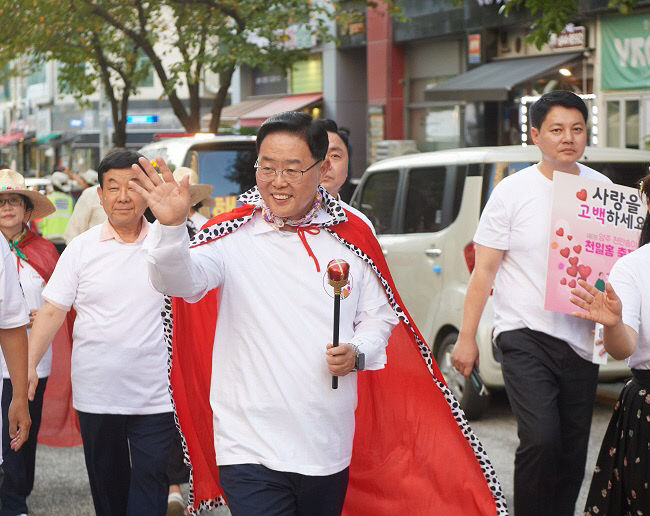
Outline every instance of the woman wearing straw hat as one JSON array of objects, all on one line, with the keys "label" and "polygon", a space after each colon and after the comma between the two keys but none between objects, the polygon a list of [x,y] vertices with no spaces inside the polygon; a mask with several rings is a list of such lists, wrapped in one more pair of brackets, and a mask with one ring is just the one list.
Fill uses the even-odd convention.
[{"label": "woman wearing straw hat", "polygon": [[[4,169],[0,171],[0,230],[7,241],[14,256],[19,278],[30,312],[29,328],[36,312],[43,303],[41,293],[55,266],[59,255],[53,244],[30,230],[27,224],[31,219],[44,217],[54,212],[56,208],[47,197],[40,193],[27,189],[22,175],[12,170]],[[1,516],[28,513],[26,499],[32,490],[34,479],[36,444],[40,424],[44,393],[52,362],[51,346],[38,368],[39,381],[34,399],[29,402],[29,410],[32,423],[30,434],[24,446],[16,452],[10,450],[10,441],[8,429],[8,413],[12,395],[12,386],[4,359],[2,365],[3,370],[2,409],[3,433],[4,481],[0,488]]]}]

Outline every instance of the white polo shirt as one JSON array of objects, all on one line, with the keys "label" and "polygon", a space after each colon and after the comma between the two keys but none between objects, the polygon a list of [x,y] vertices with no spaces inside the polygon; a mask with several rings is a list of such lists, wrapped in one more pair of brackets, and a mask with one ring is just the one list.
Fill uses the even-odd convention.
[{"label": "white polo shirt", "polygon": [[[0,328],[5,329],[17,328],[25,325],[29,323],[29,311],[19,283],[15,260],[4,237],[0,234]],[[2,394],[2,382],[0,382],[0,398]],[[0,447],[0,464],[2,461],[2,451]],[[0,427],[2,424],[2,415],[0,412]]]},{"label": "white polo shirt", "polygon": [[[12,253],[14,260],[14,267],[17,267],[20,282],[29,310],[33,311],[37,310],[43,305],[42,292],[46,284],[44,279],[27,261],[21,260],[19,269],[18,264],[19,259],[16,255]],[[50,345],[37,367],[37,373],[39,378],[43,378],[48,377],[51,371],[52,357],[52,349]],[[7,366],[3,355],[2,360],[2,372],[4,379],[9,377]],[[27,332],[29,336],[30,329],[28,327]]]},{"label": "white polo shirt", "polygon": [[[356,344],[366,355],[366,369],[382,369],[386,361],[385,346],[397,319],[377,278],[367,264],[323,229],[317,235],[306,234],[306,239],[320,265],[320,272],[296,233],[274,230],[257,211],[252,220],[227,237],[187,251],[187,233],[184,226],[166,227],[155,225],[149,240],[152,283],[161,290],[196,301],[208,291],[220,285],[219,310],[212,359],[211,405],[213,410],[215,448],[218,465],[257,463],[274,470],[294,472],[307,475],[330,475],[350,465],[355,423],[354,417],[357,401],[356,372],[340,377],[338,389],[333,391],[326,361],[326,344],[332,341],[333,295],[327,280],[326,266],[331,259],[340,258],[350,263],[350,283],[344,290],[348,295],[341,300],[340,341]],[[322,211],[317,221],[326,216]]]},{"label": "white polo shirt", "polygon": [[[504,331],[526,328],[542,332],[567,342],[576,353],[586,360],[591,361],[593,350],[593,323],[570,315],[544,310],[548,250],[552,202],[553,182],[541,173],[535,164],[503,179],[494,189],[483,211],[473,241],[483,246],[506,251],[494,282],[495,336]],[[579,163],[580,177],[612,183],[607,177]]]},{"label": "white polo shirt", "polygon": [[60,258],[53,274],[43,293],[46,300],[63,309],[74,307],[77,313],[74,325],[71,373],[74,407],[82,412],[109,414],[152,414],[172,411],[167,378],[167,349],[164,341],[161,315],[163,296],[151,287],[148,279],[146,256],[142,243],[150,225],[143,219],[143,230],[137,242],[127,243],[118,240],[108,221],[83,233],[71,241]]},{"label": "white polo shirt", "polygon": [[609,280],[622,303],[622,322],[632,328],[638,335],[634,352],[628,359],[629,368],[650,370],[650,244],[646,244],[633,252],[618,259],[610,273]]}]

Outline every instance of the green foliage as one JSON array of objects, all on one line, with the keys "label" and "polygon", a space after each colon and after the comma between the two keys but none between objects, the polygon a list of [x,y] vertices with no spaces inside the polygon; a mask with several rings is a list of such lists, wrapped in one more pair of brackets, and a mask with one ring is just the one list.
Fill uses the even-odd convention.
[{"label": "green foliage", "polygon": [[[523,9],[529,12],[533,20],[527,40],[533,43],[539,48],[549,41],[552,34],[560,34],[564,28],[578,14],[579,0],[508,0],[502,5],[500,12],[506,16],[512,12],[518,11]],[[636,4],[638,0],[609,0],[609,7],[618,9],[621,14],[627,14]]]},{"label": "green foliage", "polygon": [[[220,84],[213,102],[211,129],[216,130],[233,72],[239,66],[288,69],[295,62],[306,57],[314,41],[325,42],[335,38],[329,23],[333,18],[341,24],[355,14],[349,2],[297,0],[14,0],[10,8],[0,7],[0,22],[5,26],[25,29],[0,35],[0,64],[14,61],[18,55],[26,56],[20,61],[23,67],[53,59],[61,63],[59,76],[66,90],[80,99],[94,91],[99,81],[111,84],[117,98],[133,93],[153,66],[176,115],[188,131],[200,131],[200,106],[201,86],[207,73],[219,74]],[[388,16],[400,15],[396,2],[389,0],[384,7]],[[307,44],[301,47],[295,44],[295,31],[301,31]],[[356,2],[363,8],[378,5],[372,0]],[[189,97],[189,108],[180,99]],[[138,60],[142,54],[148,59]]]}]

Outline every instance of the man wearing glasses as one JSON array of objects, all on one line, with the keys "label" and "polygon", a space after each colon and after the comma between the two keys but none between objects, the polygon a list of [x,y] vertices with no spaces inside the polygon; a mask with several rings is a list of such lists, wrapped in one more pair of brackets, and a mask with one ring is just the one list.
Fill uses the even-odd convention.
[{"label": "man wearing glasses", "polygon": [[[396,292],[379,246],[370,228],[357,217],[350,217],[320,185],[329,167],[327,132],[304,113],[290,112],[271,116],[257,132],[256,187],[240,196],[243,206],[213,219],[189,242],[184,223],[189,206],[187,179],[178,185],[162,160],[157,160],[162,176],[144,159],[139,161],[146,174],[134,167],[140,182],[132,186],[146,201],[157,219],[148,238],[150,280],[155,289],[177,298],[168,300],[164,311],[165,329],[172,350],[171,373],[172,395],[192,468],[193,510],[212,506],[218,495],[224,493],[233,515],[339,515],[344,503],[351,514],[396,508],[397,512],[451,510],[455,513],[495,514],[497,492],[492,493],[480,465],[471,443],[479,441],[462,434],[443,383],[435,380],[428,347],[416,345],[418,331],[411,323]],[[349,264],[348,283],[342,289],[338,348],[331,347],[333,292],[326,270],[330,260],[343,259]],[[401,322],[388,362],[386,344],[399,318]],[[454,464],[458,475],[434,467],[431,457],[441,464]],[[365,354],[365,369],[388,369],[358,374],[360,353]],[[464,486],[464,497],[454,494],[459,483]],[[338,376],[339,386],[333,390],[331,376]],[[490,467],[486,456],[479,462]],[[418,462],[417,473],[409,467]]]},{"label": "man wearing glasses", "polygon": [[[245,194],[245,202],[256,207],[252,220],[228,237],[188,250],[188,237],[183,224],[188,209],[187,200],[179,195],[164,200],[156,187],[151,167],[144,161],[140,162],[151,175],[141,178],[146,189],[141,191],[161,225],[153,226],[160,232],[158,245],[150,251],[150,277],[155,289],[194,302],[219,286],[219,314],[215,332],[210,401],[213,410],[214,442],[220,482],[233,515],[291,514],[332,515],[341,513],[347,486],[356,404],[356,374],[349,374],[355,368],[356,348],[363,349],[367,369],[381,369],[386,361],[385,346],[396,320],[381,285],[368,266],[321,228],[342,221],[343,211],[332,212],[327,205],[339,206],[319,185],[330,162],[324,161],[329,142],[324,131],[314,131],[309,115],[286,113],[267,120],[258,133],[257,187]],[[324,279],[328,262],[339,257],[350,263],[351,290],[342,304],[340,346],[332,349],[332,290]],[[331,389],[331,375],[339,376],[339,389]]]}]

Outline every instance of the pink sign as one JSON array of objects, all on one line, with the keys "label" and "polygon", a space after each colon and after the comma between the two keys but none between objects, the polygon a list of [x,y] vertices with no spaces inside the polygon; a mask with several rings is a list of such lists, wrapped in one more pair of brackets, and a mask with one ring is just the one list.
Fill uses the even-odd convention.
[{"label": "pink sign", "polygon": [[545,309],[565,313],[572,313],[578,309],[569,301],[571,289],[576,286],[578,279],[582,279],[603,291],[610,271],[617,259],[637,248],[641,228],[645,218],[645,209],[638,191],[629,187],[586,179],[574,175],[555,171],[553,178],[553,199],[550,230],[546,286]]}]

